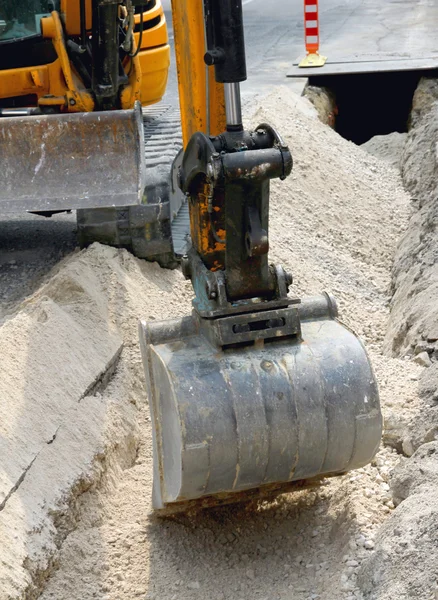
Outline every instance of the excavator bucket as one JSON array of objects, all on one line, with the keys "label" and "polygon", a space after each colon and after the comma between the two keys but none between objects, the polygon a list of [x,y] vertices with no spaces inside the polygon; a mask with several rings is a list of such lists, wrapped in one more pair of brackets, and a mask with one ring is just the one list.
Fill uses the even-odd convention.
[{"label": "excavator bucket", "polygon": [[[336,304],[329,295],[304,299],[284,310],[286,324],[294,335],[283,336],[281,316],[273,321],[270,336],[249,345],[244,344],[226,348],[216,345],[195,312],[189,317],[168,321],[140,324],[140,338],[147,383],[153,430],[154,473],[153,508],[165,513],[278,494],[297,486],[296,482],[313,481],[317,478],[341,473],[367,464],[376,452],[380,441],[382,425],[377,386],[366,351],[356,336],[336,319]],[[240,324],[256,327],[257,315],[247,314],[240,317]],[[223,319],[219,327],[227,329],[227,319]],[[249,329],[237,327],[236,332]]]},{"label": "excavator bucket", "polygon": [[144,136],[141,107],[138,102],[134,109],[102,112],[22,116],[9,116],[0,119],[0,211],[5,212],[17,212],[22,211],[49,212],[80,208],[91,208],[132,205],[141,203],[145,182]]}]

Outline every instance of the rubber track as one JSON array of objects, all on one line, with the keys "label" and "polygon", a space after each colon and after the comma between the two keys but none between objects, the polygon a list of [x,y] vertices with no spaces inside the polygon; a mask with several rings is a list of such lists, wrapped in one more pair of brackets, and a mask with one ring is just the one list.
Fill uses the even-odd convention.
[{"label": "rubber track", "polygon": [[[170,176],[173,160],[182,147],[182,137],[179,108],[168,105],[157,105],[143,109],[146,165],[148,169],[165,167]],[[190,229],[188,206],[187,202],[183,202],[172,215],[172,236],[175,255],[182,256],[186,251],[187,239]]]},{"label": "rubber track", "polygon": [[143,111],[144,130],[145,142],[145,155],[148,168],[168,163],[169,165],[169,172],[174,158],[182,147],[182,137],[179,110],[173,107],[167,105],[163,106],[160,105],[155,107],[149,107]]}]

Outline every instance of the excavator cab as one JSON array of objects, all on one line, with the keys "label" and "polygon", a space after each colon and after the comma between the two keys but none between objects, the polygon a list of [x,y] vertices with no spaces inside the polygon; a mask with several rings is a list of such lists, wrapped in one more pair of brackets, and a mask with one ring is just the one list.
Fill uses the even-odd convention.
[{"label": "excavator cab", "polygon": [[53,10],[59,10],[60,0],[24,0],[20,2],[15,2],[11,0],[3,0],[0,6],[0,42],[5,41],[16,41],[34,36],[41,35],[41,18],[49,15]]}]

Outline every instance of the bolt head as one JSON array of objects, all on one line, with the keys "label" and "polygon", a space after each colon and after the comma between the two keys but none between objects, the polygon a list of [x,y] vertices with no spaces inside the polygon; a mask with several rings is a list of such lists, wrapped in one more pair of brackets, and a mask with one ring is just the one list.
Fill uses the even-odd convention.
[{"label": "bolt head", "polygon": [[187,255],[184,255],[181,260],[181,267],[182,273],[186,280],[191,278],[191,270],[189,261]]}]

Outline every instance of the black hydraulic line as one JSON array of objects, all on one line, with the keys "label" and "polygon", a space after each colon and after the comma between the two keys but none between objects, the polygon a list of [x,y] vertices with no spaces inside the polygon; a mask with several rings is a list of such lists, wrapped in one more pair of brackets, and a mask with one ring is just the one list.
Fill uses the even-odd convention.
[{"label": "black hydraulic line", "polygon": [[204,0],[204,9],[207,45],[207,51],[204,58],[207,65],[215,65],[215,80],[220,83],[238,83],[247,79],[246,66],[243,21],[242,0]]},{"label": "black hydraulic line", "polygon": [[[144,20],[143,13],[145,9],[145,6],[141,6],[140,20],[140,24],[139,39],[138,45],[134,53],[128,55],[132,58],[135,58],[138,54],[141,48],[143,33],[144,24]],[[134,26],[134,30],[135,32],[135,28]]]},{"label": "black hydraulic line", "polygon": [[84,48],[85,49],[87,41],[86,28],[86,0],[80,0],[80,24],[81,38],[81,42],[82,48]]},{"label": "black hydraulic line", "polygon": [[87,54],[87,46],[81,46],[77,44],[72,40],[68,39],[66,43],[66,47],[68,52],[69,57],[79,74],[82,81],[87,88],[91,87],[91,77],[88,66],[89,62]]}]

